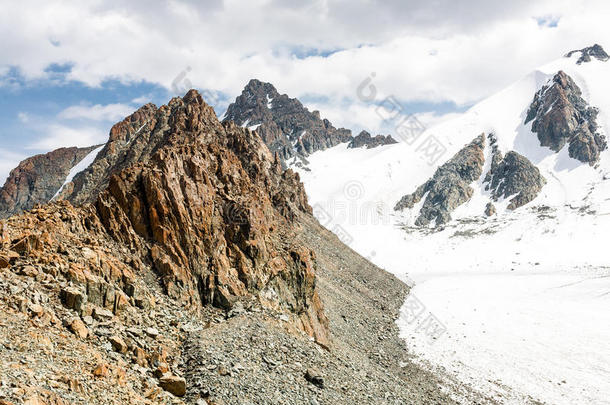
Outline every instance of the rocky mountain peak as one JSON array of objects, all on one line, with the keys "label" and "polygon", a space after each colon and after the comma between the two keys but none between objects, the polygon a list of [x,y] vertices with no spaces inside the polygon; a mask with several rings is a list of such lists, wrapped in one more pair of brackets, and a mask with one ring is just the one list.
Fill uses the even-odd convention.
[{"label": "rocky mountain peak", "polygon": [[536,133],[542,146],[548,147],[558,153],[565,145],[569,143],[569,156],[580,161],[594,165],[599,159],[600,152],[607,148],[605,137],[598,132],[597,118],[598,112],[597,108],[589,106],[587,102],[583,99],[581,90],[571,77],[561,70],[553,78],[551,82],[541,88],[536,94],[527,114],[525,123],[532,121],[532,132]]},{"label": "rocky mountain peak", "polygon": [[370,133],[363,130],[349,143],[348,148],[356,148],[365,147],[369,149],[384,145],[395,144],[398,142],[393,139],[391,135],[383,136],[384,135],[379,135],[372,137]]},{"label": "rocky mountain peak", "polygon": [[289,97],[285,94],[280,95],[272,84],[253,79],[247,84],[242,93],[228,108],[224,118],[224,122],[233,121],[238,125],[252,130],[256,130],[270,150],[277,153],[282,161],[298,156],[303,158],[316,151],[325,149],[344,142],[348,142],[352,139],[351,131],[342,128],[337,129],[326,119],[321,119],[319,111],[312,112],[305,108],[299,100]]},{"label": "rocky mountain peak", "polygon": [[572,55],[576,53],[580,53],[580,57],[578,59],[576,63],[579,65],[583,63],[590,62],[592,57],[604,62],[609,60],[610,58],[601,45],[595,43],[595,45],[578,50],[571,51],[564,56],[568,57],[572,57]]},{"label": "rocky mountain peak", "polygon": [[260,96],[267,96],[272,99],[280,95],[279,94],[276,89],[271,83],[263,82],[257,79],[251,79],[245,87],[242,93],[251,94],[253,98],[259,100],[264,98]]},{"label": "rocky mountain peak", "polygon": [[146,260],[158,276],[167,295],[181,304],[196,308],[208,305],[229,309],[239,300],[255,298],[265,305],[291,314],[299,327],[323,343],[328,343],[325,318],[317,294],[315,279],[315,256],[304,246],[291,242],[295,217],[312,214],[299,176],[290,170],[283,171],[259,136],[230,122],[220,123],[214,111],[194,89],[181,98],[176,96],[165,106],[146,105],[112,127],[108,142],[88,168],[74,178],[71,194],[61,196],[76,206],[90,207],[111,238]]}]

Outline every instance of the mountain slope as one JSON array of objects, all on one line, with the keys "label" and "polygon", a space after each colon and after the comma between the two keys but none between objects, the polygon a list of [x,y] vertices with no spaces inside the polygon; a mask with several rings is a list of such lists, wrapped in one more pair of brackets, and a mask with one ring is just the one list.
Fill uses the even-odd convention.
[{"label": "mountain slope", "polygon": [[[573,80],[586,104],[599,110],[595,120],[600,137],[609,134],[610,97],[606,86],[610,63],[596,58],[577,64],[581,51],[544,66],[504,90],[478,104],[460,116],[428,129],[420,138],[442,144],[446,152],[432,165],[424,147],[404,144],[389,145],[370,150],[348,150],[343,144],[309,156],[309,171],[299,170],[316,217],[358,252],[405,281],[412,279],[416,284],[402,310],[399,323],[409,348],[431,363],[486,391],[502,402],[601,403],[610,395],[605,381],[610,377],[610,360],[604,343],[610,339],[610,313],[599,309],[607,308],[610,288],[604,241],[608,239],[610,200],[610,154],[606,148],[599,151],[599,159],[593,165],[570,157],[569,142],[557,152],[543,145],[526,118],[538,92],[562,71]],[[434,229],[417,221],[426,210],[424,192],[399,213],[392,209],[403,197],[435,178],[435,173],[482,133],[486,137],[480,174],[464,177],[462,190],[473,189],[470,197],[452,207],[450,220]],[[420,331],[422,319],[412,320],[413,302],[419,303],[445,326],[446,332],[431,345]],[[432,200],[427,207],[436,209],[438,201]],[[516,187],[528,184],[523,195]],[[529,189],[540,189],[533,199]],[[461,164],[450,175],[461,173]],[[458,183],[452,179],[447,190]]]},{"label": "mountain slope", "polygon": [[48,202],[62,186],[71,169],[84,159],[97,148],[93,146],[88,148],[62,148],[46,154],[34,156],[23,161],[10,174],[4,185],[0,190],[0,219],[31,209],[37,204]]}]

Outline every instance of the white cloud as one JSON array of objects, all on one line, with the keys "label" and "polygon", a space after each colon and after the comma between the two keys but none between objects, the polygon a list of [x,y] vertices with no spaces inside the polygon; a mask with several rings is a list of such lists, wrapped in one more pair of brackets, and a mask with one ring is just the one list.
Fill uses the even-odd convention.
[{"label": "white cloud", "polygon": [[81,127],[76,127],[68,126],[56,123],[53,123],[44,129],[44,135],[34,142],[25,148],[32,150],[44,150],[49,151],[57,149],[61,147],[86,147],[106,142],[108,135],[107,131],[101,128],[85,126]]},{"label": "white cloud", "polygon": [[132,103],[138,105],[143,105],[148,103],[151,102],[152,97],[148,95],[143,95],[145,96],[138,97],[131,100]]},{"label": "white cloud", "polygon": [[134,107],[123,104],[113,104],[103,105],[97,104],[95,105],[79,105],[71,106],[65,109],[58,114],[58,118],[63,119],[85,119],[95,121],[113,121],[113,122],[121,120],[134,111]]},{"label": "white cloud", "polygon": [[28,123],[29,121],[29,116],[27,113],[23,112],[19,112],[17,116],[18,120],[23,123]]},{"label": "white cloud", "polygon": [[[252,77],[274,83],[279,90],[295,97],[322,95],[347,109],[343,112],[320,109],[331,119],[361,125],[368,123],[372,117],[355,115],[364,108],[356,101],[355,88],[372,72],[376,72],[375,85],[381,95],[393,94],[403,101],[454,102],[461,106],[471,104],[513,82],[536,67],[560,56],[569,50],[598,42],[610,48],[610,33],[605,16],[610,13],[610,2],[598,0],[485,1],[481,0],[455,1],[451,0],[425,1],[317,0],[309,3],[292,0],[228,0],[148,2],[144,1],[48,2],[40,0],[25,3],[3,2],[0,6],[0,36],[13,39],[0,44],[0,71],[14,65],[29,79],[46,77],[45,69],[52,63],[73,65],[69,78],[97,87],[108,77],[126,82],[145,80],[160,84],[171,90],[174,79],[188,66],[193,67],[185,79],[195,87],[217,90],[235,97]],[[290,53],[295,48],[302,50],[313,48],[340,50],[327,57],[314,56],[298,59]],[[549,16],[558,23],[555,28],[537,21]]]},{"label": "white cloud", "polygon": [[0,148],[0,187],[4,185],[5,182],[9,175],[10,171],[18,165],[25,157],[21,155],[5,149]]}]

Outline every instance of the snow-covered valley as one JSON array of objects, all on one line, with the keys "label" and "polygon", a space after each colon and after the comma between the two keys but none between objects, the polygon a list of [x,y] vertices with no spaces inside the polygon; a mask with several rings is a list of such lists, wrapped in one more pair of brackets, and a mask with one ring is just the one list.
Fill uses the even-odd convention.
[{"label": "snow-covered valley", "polygon": [[[525,115],[535,93],[561,69],[570,75],[583,92],[583,98],[600,110],[598,121],[602,134],[609,134],[610,93],[606,81],[610,65],[599,61],[577,65],[574,58],[563,58],[535,71],[514,85],[478,104],[461,116],[428,129],[421,137],[433,135],[448,149],[439,163],[446,160],[481,133],[494,133],[503,152],[514,150],[525,156],[540,169],[547,183],[536,199],[514,211],[506,209],[509,198],[496,202],[497,214],[488,218],[483,215],[489,197],[480,180],[472,184],[474,196],[452,213],[453,221],[437,229],[414,227],[418,206],[398,213],[392,208],[403,195],[411,193],[433,175],[439,164],[429,165],[416,147],[403,143],[370,149],[348,149],[342,145],[310,155],[308,170],[299,170],[315,214],[322,223],[360,254],[409,283],[415,283],[398,322],[407,346],[432,368],[442,368],[462,381],[492,395],[502,403],[520,403],[535,401],[552,404],[605,404],[610,396],[610,311],[610,268],[607,247],[610,231],[610,152],[604,150],[597,165],[584,164],[568,156],[567,147],[558,153],[542,147],[529,125],[524,125]],[[429,313],[441,328],[435,339],[431,339],[426,327]],[[414,319],[414,307],[421,311]]]}]

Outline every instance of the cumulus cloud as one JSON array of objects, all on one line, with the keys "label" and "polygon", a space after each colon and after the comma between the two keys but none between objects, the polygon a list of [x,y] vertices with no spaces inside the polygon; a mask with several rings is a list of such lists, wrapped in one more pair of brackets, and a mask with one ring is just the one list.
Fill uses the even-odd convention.
[{"label": "cumulus cloud", "polygon": [[98,104],[94,105],[81,105],[71,106],[63,110],[58,114],[58,118],[63,119],[85,119],[95,121],[117,121],[122,119],[134,111],[134,107],[124,104],[113,104],[103,105]]},{"label": "cumulus cloud", "polygon": [[0,186],[4,185],[5,182],[9,175],[10,171],[18,165],[25,157],[21,155],[5,149],[0,148]]},{"label": "cumulus cloud", "polygon": [[44,128],[45,134],[25,148],[32,150],[45,150],[49,151],[57,149],[61,147],[84,147],[105,143],[109,134],[103,128],[97,127],[84,126],[76,127],[54,123]]},{"label": "cumulus cloud", "polygon": [[[468,106],[501,89],[538,66],[563,55],[567,51],[597,42],[610,48],[610,37],[605,16],[610,12],[610,3],[600,0],[517,0],[510,2],[496,0],[428,1],[315,0],[310,2],[291,0],[209,0],[197,2],[175,0],[162,2],[135,1],[49,2],[40,0],[23,3],[3,2],[0,6],[0,36],[11,39],[0,44],[0,75],[11,67],[29,80],[50,78],[50,64],[70,66],[64,80],[76,80],[92,86],[102,86],[105,80],[112,79],[127,83],[145,80],[172,90],[177,79],[194,87],[220,92],[233,98],[252,77],[274,83],[279,90],[298,98],[321,97],[329,101],[316,106],[333,122],[350,127],[381,125],[356,95],[357,86],[372,73],[376,74],[374,84],[381,98],[392,94],[403,102],[450,102],[460,106]],[[120,108],[89,106],[90,111],[72,109],[67,115],[80,113],[85,117],[118,116]],[[191,68],[183,78],[179,74]]]}]

